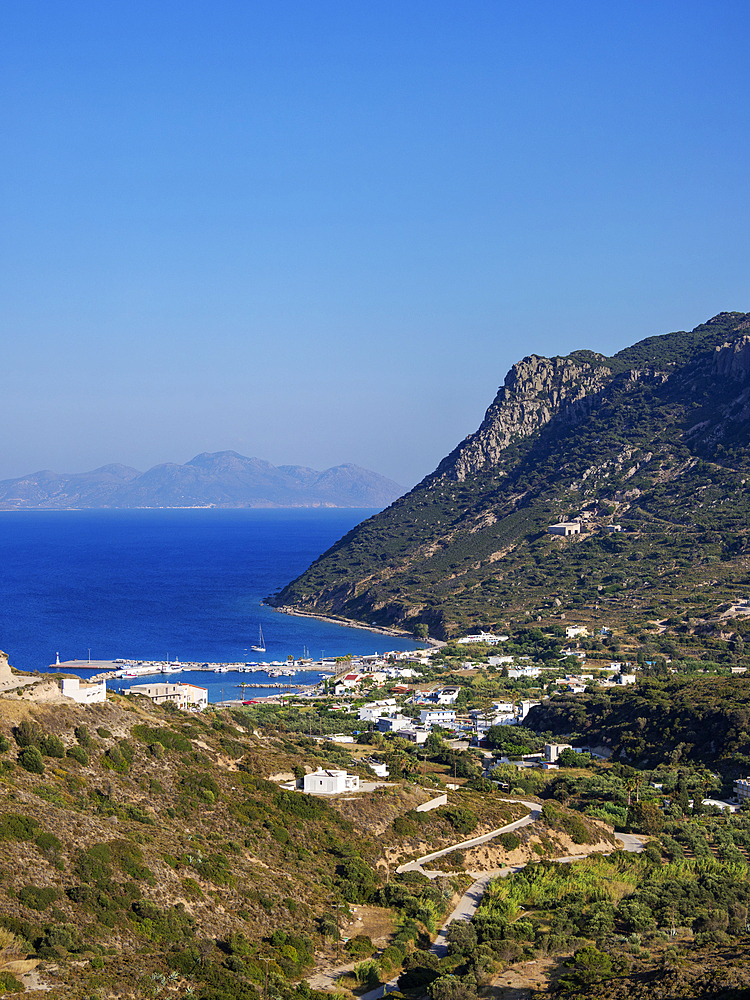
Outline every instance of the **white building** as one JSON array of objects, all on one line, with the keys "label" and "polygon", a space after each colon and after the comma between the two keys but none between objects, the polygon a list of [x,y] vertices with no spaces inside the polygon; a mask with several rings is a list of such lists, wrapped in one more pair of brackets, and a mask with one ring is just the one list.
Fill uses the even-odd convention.
[{"label": "white building", "polygon": [[541,668],[537,667],[517,667],[508,669],[508,679],[531,678],[538,678],[541,672]]},{"label": "white building", "polygon": [[315,794],[337,794],[343,792],[359,790],[359,775],[349,775],[345,770],[326,770],[320,769],[304,776],[304,792]]},{"label": "white building", "polygon": [[470,635],[457,639],[456,644],[476,644],[497,645],[508,640],[509,636],[505,635],[497,635],[482,631],[477,634]]},{"label": "white building", "polygon": [[586,626],[567,626],[565,630],[566,637],[570,639],[580,635],[587,636],[588,634],[588,630]]},{"label": "white building", "polygon": [[524,721],[531,709],[541,704],[539,701],[524,700],[518,703],[518,717],[519,721]]},{"label": "white building", "polygon": [[414,727],[410,727],[399,730],[399,737],[419,745],[425,744],[430,734],[430,730],[426,728]]},{"label": "white building", "polygon": [[424,709],[420,711],[420,724],[423,726],[432,726],[436,725],[444,727],[451,728],[455,725],[456,719],[456,714],[455,710],[443,708],[437,708],[433,709]]},{"label": "white building", "polygon": [[358,717],[360,721],[375,721],[378,717],[396,713],[397,709],[397,705],[395,697],[374,702],[367,703],[359,709]]},{"label": "white building", "polygon": [[377,720],[377,728],[379,732],[396,732],[409,727],[412,725],[412,720],[408,717],[398,715],[393,716],[380,716]]},{"label": "white building", "polygon": [[155,704],[172,703],[182,710],[204,710],[208,704],[208,693],[207,689],[195,685],[180,682],[176,683],[159,683],[132,685],[126,693],[142,695],[151,699]]},{"label": "white building", "polygon": [[389,771],[387,765],[383,762],[379,761],[374,758],[367,758],[362,761],[371,768],[378,777],[385,778],[389,777]]},{"label": "white building", "polygon": [[571,522],[560,522],[547,526],[547,533],[555,535],[569,536],[570,535],[579,534],[581,530],[581,525],[579,521],[575,521]]},{"label": "white building", "polygon": [[460,687],[457,687],[445,687],[434,692],[433,695],[436,704],[441,705],[451,705],[456,703],[460,692]]},{"label": "white building", "polygon": [[572,745],[563,743],[557,744],[549,743],[544,746],[544,755],[545,761],[552,764],[556,762],[562,752],[566,749],[572,749]]},{"label": "white building", "polygon": [[70,678],[62,678],[61,683],[61,688],[63,697],[69,698],[80,704],[89,704],[106,702],[106,681],[94,684],[85,684],[82,688],[79,677],[72,677]]}]

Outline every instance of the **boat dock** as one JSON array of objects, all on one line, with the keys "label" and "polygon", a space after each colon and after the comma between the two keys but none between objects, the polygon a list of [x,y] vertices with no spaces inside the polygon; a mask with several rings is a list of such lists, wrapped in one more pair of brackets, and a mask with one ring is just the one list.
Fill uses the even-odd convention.
[{"label": "boat dock", "polygon": [[176,679],[182,672],[223,674],[228,673],[264,673],[271,679],[267,682],[253,681],[248,687],[254,689],[310,689],[310,684],[295,684],[293,678],[296,673],[313,673],[334,674],[330,665],[311,661],[289,663],[207,662],[149,661],[117,658],[112,660],[90,659],[75,659],[57,662],[49,665],[49,670],[62,672],[86,669],[96,670],[96,674],[89,679],[93,682],[116,680],[130,680],[161,675],[166,679]]}]

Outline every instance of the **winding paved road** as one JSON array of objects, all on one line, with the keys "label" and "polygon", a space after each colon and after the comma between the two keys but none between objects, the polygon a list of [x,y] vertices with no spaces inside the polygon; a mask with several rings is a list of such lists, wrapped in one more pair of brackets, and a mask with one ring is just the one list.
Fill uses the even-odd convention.
[{"label": "winding paved road", "polygon": [[[479,906],[488,884],[494,877],[504,877],[522,870],[527,864],[502,868],[484,873],[468,888],[444,923],[430,949],[441,958],[447,954],[447,933],[449,925],[455,920],[470,921]],[[398,873],[417,870],[422,871],[421,864],[462,848],[472,847],[485,842],[501,834],[530,824],[542,813],[539,804],[523,800],[510,799],[506,801],[521,803],[530,809],[529,815],[490,833],[425,856],[397,868]],[[625,851],[639,853],[643,850],[643,838],[633,834],[619,834],[617,839],[621,841]],[[397,988],[397,977],[392,980],[363,995],[359,1000],[380,1000],[388,992]],[[568,857],[553,859],[561,863],[569,863],[587,857],[587,853]],[[433,878],[433,873],[423,872]]]},{"label": "winding paved road", "polygon": [[522,804],[530,810],[529,814],[522,818],[486,834],[453,845],[449,847],[426,855],[400,866],[395,870],[399,874],[410,871],[419,871],[431,878],[435,877],[439,873],[423,872],[422,865],[457,850],[466,849],[480,845],[504,833],[509,832],[532,823],[541,816],[541,806],[537,803],[515,799],[503,799],[507,802]]}]

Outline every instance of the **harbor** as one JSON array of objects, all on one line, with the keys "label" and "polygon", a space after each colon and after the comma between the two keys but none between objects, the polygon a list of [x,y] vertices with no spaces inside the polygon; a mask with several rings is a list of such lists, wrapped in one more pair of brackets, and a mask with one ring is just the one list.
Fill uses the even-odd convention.
[{"label": "harbor", "polygon": [[118,693],[127,693],[130,687],[145,681],[190,685],[205,689],[208,693],[208,702],[215,704],[244,704],[275,699],[291,695],[311,697],[320,693],[324,680],[336,674],[335,659],[314,661],[310,659],[282,662],[195,662],[174,660],[98,659],[78,659],[62,660],[58,659],[47,668],[50,673],[74,674],[91,683],[105,682],[108,690]]}]

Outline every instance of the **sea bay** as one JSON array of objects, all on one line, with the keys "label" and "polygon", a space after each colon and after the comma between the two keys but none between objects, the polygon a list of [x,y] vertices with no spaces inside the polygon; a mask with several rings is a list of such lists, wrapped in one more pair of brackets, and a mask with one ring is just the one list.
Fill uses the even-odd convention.
[{"label": "sea bay", "polygon": [[[289,657],[358,654],[417,648],[415,641],[280,613],[262,603],[265,598],[304,570],[319,554],[374,511],[345,508],[296,509],[176,509],[13,511],[0,514],[0,645],[18,670],[49,670],[59,652],[60,661],[117,658],[203,662],[285,661]],[[174,675],[172,679],[190,680],[208,686],[210,701],[241,696],[235,685],[260,678],[261,674],[214,674],[201,671]],[[266,654],[253,653],[250,647],[258,641],[259,626],[264,630]],[[294,680],[310,682],[310,675],[298,675]],[[90,672],[81,664],[82,677]]]}]

